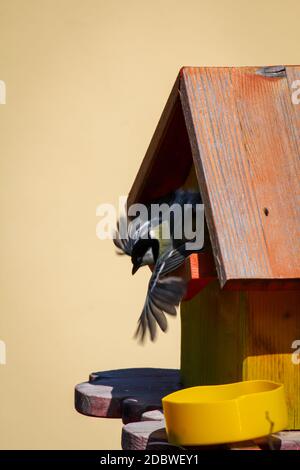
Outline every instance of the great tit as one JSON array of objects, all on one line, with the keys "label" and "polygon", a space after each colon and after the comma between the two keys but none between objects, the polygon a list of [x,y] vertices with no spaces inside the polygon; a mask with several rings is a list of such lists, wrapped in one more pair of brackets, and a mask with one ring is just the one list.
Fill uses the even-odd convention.
[{"label": "great tit", "polygon": [[[175,316],[177,307],[184,296],[186,291],[186,281],[180,277],[171,274],[180,267],[191,253],[202,251],[202,246],[192,251],[186,248],[187,239],[183,236],[179,238],[175,236],[179,224],[184,224],[184,219],[176,216],[176,212],[172,212],[175,203],[183,209],[180,214],[184,214],[184,206],[189,205],[195,212],[196,205],[201,203],[201,198],[199,192],[178,190],[165,198],[154,202],[155,204],[167,206],[167,211],[154,218],[149,217],[145,220],[139,216],[131,220],[124,218],[119,220],[114,238],[114,244],[119,249],[118,254],[125,254],[131,257],[132,263],[132,274],[135,274],[140,267],[147,265],[153,268],[143,309],[138,321],[138,325],[135,335],[142,343],[148,330],[152,341],[156,338],[157,323],[164,333],[167,329],[167,321],[165,313]],[[165,238],[163,231],[167,224],[169,237]],[[126,237],[120,229],[121,224],[125,224]],[[147,206],[147,214],[150,215],[150,206]],[[171,218],[171,211],[174,216]]]}]

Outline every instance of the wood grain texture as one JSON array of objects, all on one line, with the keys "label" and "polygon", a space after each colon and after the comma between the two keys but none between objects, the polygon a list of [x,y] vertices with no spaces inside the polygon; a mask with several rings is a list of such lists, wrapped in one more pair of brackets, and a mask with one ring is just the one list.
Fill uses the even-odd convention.
[{"label": "wood grain texture", "polygon": [[79,412],[89,416],[113,418],[122,418],[124,423],[139,421],[144,412],[153,410],[157,410],[162,408],[161,400],[163,396],[181,388],[179,371],[175,369],[141,368],[132,368],[92,373],[88,382],[78,384],[75,388],[75,409]]},{"label": "wood grain texture", "polygon": [[155,410],[144,412],[141,417],[141,421],[162,421],[164,420],[164,416],[162,410],[161,410],[157,409],[159,410]]},{"label": "wood grain texture", "polygon": [[266,279],[299,281],[300,273],[299,253],[300,249],[299,184],[299,110],[292,107],[289,80],[298,74],[299,68],[287,67],[287,75],[279,78],[259,75],[256,67],[230,68],[198,68],[186,67],[181,73],[180,93],[198,179],[204,203],[219,278],[223,287],[228,281]]},{"label": "wood grain texture", "polygon": [[300,429],[300,364],[293,364],[292,357],[293,351],[292,344],[296,339],[300,339],[300,292],[251,292],[247,292],[247,339],[245,345],[243,368],[243,377],[248,380],[254,379],[270,379],[284,384],[289,416],[289,429]]},{"label": "wood grain texture", "polygon": [[217,270],[221,285],[229,289],[262,289],[299,289],[300,265],[299,259],[300,227],[299,200],[300,106],[292,103],[293,82],[300,79],[300,66],[276,67],[211,68],[187,67],[181,69],[130,192],[128,200],[129,205],[138,202],[150,202],[185,184],[194,162],[200,190],[205,206],[205,211]]},{"label": "wood grain texture", "polygon": [[121,444],[123,450],[142,450],[149,449],[153,450],[162,449],[161,443],[169,448],[171,448],[167,441],[165,426],[164,421],[141,421],[143,422],[130,423],[122,427],[122,431]]},{"label": "wood grain texture", "polygon": [[300,429],[300,366],[293,363],[292,358],[293,351],[291,343],[300,338],[300,317],[299,313],[300,297],[300,291],[278,291],[274,292],[254,291],[229,291],[220,288],[219,284],[215,281],[210,284],[194,298],[181,304],[181,320],[182,330],[181,353],[181,369],[183,386],[208,385],[221,384],[245,380],[259,379],[272,380],[284,384],[289,416],[289,424],[288,429]]},{"label": "wood grain texture", "polygon": [[181,378],[184,387],[200,385],[210,385],[230,383],[243,380],[243,359],[244,355],[246,330],[246,314],[245,293],[221,290],[218,281],[213,281],[193,299],[181,303]]}]

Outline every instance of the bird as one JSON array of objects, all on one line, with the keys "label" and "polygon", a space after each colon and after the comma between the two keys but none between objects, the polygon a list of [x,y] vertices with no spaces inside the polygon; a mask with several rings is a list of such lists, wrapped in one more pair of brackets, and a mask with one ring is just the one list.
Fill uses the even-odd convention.
[{"label": "bird", "polygon": [[[182,210],[187,203],[195,213],[196,205],[201,203],[200,193],[196,191],[178,189],[165,197],[155,201],[161,208],[164,203],[165,212],[155,217],[148,217],[151,206],[147,206],[147,218],[139,216],[131,220],[124,216],[119,219],[113,239],[118,254],[125,254],[131,257],[133,276],[141,266],[150,266],[152,270],[145,301],[141,314],[138,320],[138,325],[134,336],[143,344],[147,332],[149,332],[151,341],[156,340],[157,326],[165,333],[168,325],[165,313],[175,317],[179,305],[186,292],[186,282],[184,278],[174,273],[184,262],[191,253],[202,251],[203,246],[192,251],[186,247],[187,239],[183,236],[176,238],[176,233],[182,232],[182,227],[178,227],[178,224],[182,225],[185,220],[181,217],[176,217],[176,212],[173,218],[169,216],[177,203]],[[163,237],[163,229],[167,230],[167,238]]]}]

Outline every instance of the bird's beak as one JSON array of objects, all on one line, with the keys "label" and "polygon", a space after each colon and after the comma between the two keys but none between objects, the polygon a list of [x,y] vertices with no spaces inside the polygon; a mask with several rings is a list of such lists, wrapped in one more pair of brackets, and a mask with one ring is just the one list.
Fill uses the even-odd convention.
[{"label": "bird's beak", "polygon": [[134,275],[136,273],[140,266],[138,265],[133,265],[132,270],[132,275]]}]

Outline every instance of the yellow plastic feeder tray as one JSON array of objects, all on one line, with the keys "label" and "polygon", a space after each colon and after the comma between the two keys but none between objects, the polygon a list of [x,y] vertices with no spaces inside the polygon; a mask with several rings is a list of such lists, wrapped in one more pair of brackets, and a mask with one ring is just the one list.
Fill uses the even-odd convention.
[{"label": "yellow plastic feeder tray", "polygon": [[288,418],[283,385],[274,382],[262,380],[253,380],[223,385],[205,386],[200,386],[183,389],[165,396],[162,400],[168,438],[169,442],[176,445],[193,446],[236,442],[258,438],[282,430],[287,426]]}]

